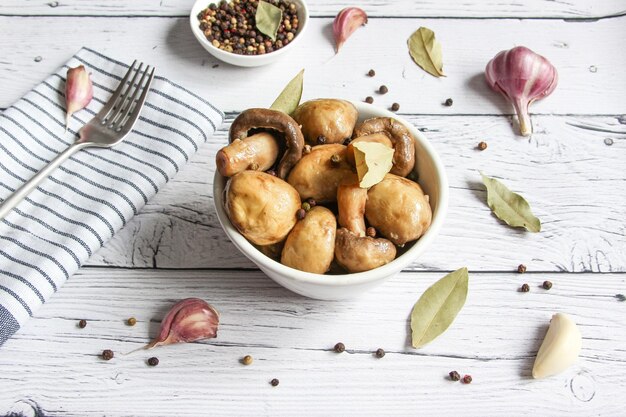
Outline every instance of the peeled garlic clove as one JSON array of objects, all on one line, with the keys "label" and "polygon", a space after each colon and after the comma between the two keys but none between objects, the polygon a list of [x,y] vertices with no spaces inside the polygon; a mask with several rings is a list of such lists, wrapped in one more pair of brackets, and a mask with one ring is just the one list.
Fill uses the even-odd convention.
[{"label": "peeled garlic clove", "polygon": [[338,53],[343,44],[352,34],[355,30],[367,23],[368,19],[365,11],[357,7],[348,7],[341,10],[336,17],[333,23],[333,29],[336,46],[336,52]]},{"label": "peeled garlic clove", "polygon": [[183,342],[191,342],[204,339],[217,337],[217,330],[219,322],[219,314],[216,309],[203,300],[196,298],[188,298],[180,301],[173,306],[169,311],[162,322],[159,334],[147,347],[148,349],[153,347]]},{"label": "peeled garlic clove", "polygon": [[533,378],[542,378],[551,376],[559,373],[566,369],[576,361],[581,349],[582,340],[581,333],[572,319],[568,316],[562,313],[558,313],[553,316],[548,330],[536,357],[532,372]]},{"label": "peeled garlic clove", "polygon": [[66,105],[66,131],[69,124],[70,118],[73,113],[82,109],[88,105],[93,96],[93,87],[90,75],[86,70],[84,66],[82,65],[75,68],[70,68],[67,72],[65,93]]},{"label": "peeled garlic clove", "polygon": [[487,64],[485,72],[486,79],[491,88],[501,93],[513,104],[518,117],[522,136],[528,136],[533,132],[528,110],[529,105],[534,101],[547,96],[553,92],[558,82],[558,74],[556,68],[544,57],[525,47],[519,46],[507,51],[501,51]]}]

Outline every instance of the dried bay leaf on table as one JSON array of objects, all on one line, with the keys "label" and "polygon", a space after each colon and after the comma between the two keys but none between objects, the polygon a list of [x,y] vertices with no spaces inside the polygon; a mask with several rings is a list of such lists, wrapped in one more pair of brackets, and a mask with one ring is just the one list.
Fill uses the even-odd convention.
[{"label": "dried bay leaf on table", "polygon": [[286,86],[270,107],[270,109],[281,111],[289,115],[293,113],[298,106],[300,102],[303,90],[303,77],[304,69],[302,69]]},{"label": "dried bay leaf on table", "polygon": [[412,343],[413,347],[418,348],[427,344],[443,333],[451,324],[463,306],[467,297],[469,276],[467,268],[463,267],[443,277],[424,292],[413,308],[411,315]]},{"label": "dried bay leaf on table", "polygon": [[407,41],[410,54],[415,63],[427,72],[436,77],[446,76],[443,72],[442,47],[435,37],[435,33],[431,30],[425,27],[421,27],[411,35]]},{"label": "dried bay leaf on table", "polygon": [[501,220],[513,227],[522,227],[531,232],[539,232],[541,229],[541,222],[532,212],[529,203],[520,195],[511,191],[503,184],[494,178],[488,177],[481,173],[482,179],[487,189],[487,204],[495,215]]},{"label": "dried bay leaf on table", "polygon": [[277,32],[282,21],[282,13],[281,9],[265,1],[260,0],[258,4],[255,16],[256,28],[262,33],[270,37],[274,42],[276,39]]}]

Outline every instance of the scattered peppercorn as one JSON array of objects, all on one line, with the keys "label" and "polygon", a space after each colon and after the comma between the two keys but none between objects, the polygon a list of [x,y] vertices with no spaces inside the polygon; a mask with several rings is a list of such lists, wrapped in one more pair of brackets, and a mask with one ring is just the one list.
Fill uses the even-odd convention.
[{"label": "scattered peppercorn", "polygon": [[317,203],[316,203],[315,199],[311,198],[307,199],[307,203],[311,206],[309,207],[315,207]]},{"label": "scattered peppercorn", "polygon": [[385,85],[381,85],[379,88],[379,93],[381,94],[385,94],[389,92],[387,91],[389,91],[387,86]]},{"label": "scattered peppercorn", "polygon": [[385,351],[381,348],[380,348],[376,350],[375,354],[377,358],[383,358],[385,355]]},{"label": "scattered peppercorn", "polygon": [[366,235],[372,238],[375,238],[377,233],[375,228],[370,226],[366,230]]},{"label": "scattered peppercorn", "polygon": [[321,144],[325,144],[326,143],[326,139],[325,136],[321,135],[317,137],[317,143],[321,145]]},{"label": "scattered peppercorn", "polygon": [[401,108],[400,107],[399,103],[393,103],[391,107],[391,110],[393,111],[397,111]]},{"label": "scattered peppercorn", "polygon": [[444,105],[449,107],[453,105],[453,100],[450,98],[448,98],[444,103]]},{"label": "scattered peppercorn", "polygon": [[626,296],[623,294],[616,294],[615,297],[617,300],[622,302],[626,301]]},{"label": "scattered peppercorn", "polygon": [[368,76],[373,77],[374,77],[376,73],[375,73],[374,69],[370,69],[367,74]]},{"label": "scattered peppercorn", "polygon": [[459,381],[461,378],[460,374],[456,371],[452,371],[448,373],[451,381]]},{"label": "scattered peppercorn", "polygon": [[35,63],[36,62],[40,62],[42,61],[42,57],[40,56],[38,56],[34,58]]},{"label": "scattered peppercorn", "polygon": [[365,102],[369,104],[372,104],[374,101],[373,97],[369,96],[367,98],[366,96]]},{"label": "scattered peppercorn", "polygon": [[543,282],[542,287],[547,290],[549,290],[551,289],[553,284],[552,283],[551,281],[547,281],[547,280]]},{"label": "scattered peppercorn", "polygon": [[159,363],[159,359],[155,357],[152,357],[148,359],[148,365],[153,366],[157,366]]},{"label": "scattered peppercorn", "polygon": [[275,378],[271,380],[270,383],[273,387],[275,387],[279,385],[279,380]]},{"label": "scattered peppercorn", "polygon": [[134,326],[137,322],[136,318],[132,317],[131,317],[127,319],[127,325],[132,326]]},{"label": "scattered peppercorn", "polygon": [[517,269],[517,272],[520,273],[525,273],[527,271],[527,267],[523,264],[520,264]]},{"label": "scattered peppercorn", "polygon": [[334,347],[334,351],[338,353],[341,353],[345,351],[345,345],[343,343],[339,342]]},{"label": "scattered peppercorn", "polygon": [[487,143],[483,141],[482,141],[478,144],[477,148],[482,151],[486,149],[487,149]]},{"label": "scattered peppercorn", "polygon": [[520,291],[523,292],[529,292],[530,290],[530,286],[526,283],[525,283],[521,286]]},{"label": "scattered peppercorn", "polygon": [[274,176],[276,176],[276,172],[273,170],[269,170],[265,172],[268,174]]},{"label": "scattered peppercorn", "polygon": [[306,215],[306,211],[304,209],[300,208],[296,213],[296,216],[298,220],[300,220],[304,219]]},{"label": "scattered peppercorn", "polygon": [[463,383],[466,384],[470,384],[472,382],[472,378],[471,375],[465,375],[462,380]]},{"label": "scattered peppercorn", "polygon": [[81,328],[85,328],[87,324],[87,321],[83,319],[81,319],[78,324],[78,327]]},{"label": "scattered peppercorn", "polygon": [[349,137],[344,139],[343,144],[344,146],[348,146],[351,142],[352,140],[353,139]]},{"label": "scattered peppercorn", "polygon": [[114,354],[112,350],[108,349],[102,351],[102,359],[107,360],[107,361],[112,359],[114,356]]},{"label": "scattered peppercorn", "polygon": [[253,362],[253,360],[252,356],[248,355],[247,355],[243,357],[242,362],[245,365],[251,365]]},{"label": "scattered peppercorn", "polygon": [[330,159],[331,164],[334,166],[338,166],[341,162],[341,157],[337,154],[333,154]]},{"label": "scattered peppercorn", "polygon": [[307,212],[311,210],[311,206],[310,205],[308,202],[303,202],[301,207]]}]

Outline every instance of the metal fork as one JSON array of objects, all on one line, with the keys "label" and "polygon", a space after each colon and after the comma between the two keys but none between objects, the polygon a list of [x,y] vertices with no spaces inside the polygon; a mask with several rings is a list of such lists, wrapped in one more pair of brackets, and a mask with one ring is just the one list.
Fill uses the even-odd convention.
[{"label": "metal fork", "polygon": [[[143,70],[144,63],[140,63],[139,67],[135,68],[137,61],[135,60],[107,103],[92,119],[79,130],[79,139],[60,154],[32,178],[17,190],[0,205],[0,221],[4,217],[61,164],[79,150],[88,147],[99,147],[104,148],[111,147],[119,143],[129,134],[137,120],[144,103],[152,81],[154,77],[155,67],[146,66]],[[132,80],[127,84],[132,74]],[[137,81],[141,73],[141,79]]]}]

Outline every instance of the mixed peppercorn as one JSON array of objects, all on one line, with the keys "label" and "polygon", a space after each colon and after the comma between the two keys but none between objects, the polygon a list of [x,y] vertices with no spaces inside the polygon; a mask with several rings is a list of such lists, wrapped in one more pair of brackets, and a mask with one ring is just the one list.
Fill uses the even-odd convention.
[{"label": "mixed peppercorn", "polygon": [[200,28],[209,42],[214,46],[225,51],[241,55],[261,55],[275,51],[289,44],[297,34],[299,26],[296,4],[286,0],[266,0],[271,4],[281,9],[283,20],[278,29],[275,40],[260,32],[256,27],[255,16],[258,4],[258,0],[232,0],[228,2],[223,0],[218,3],[213,3],[199,13],[197,17],[200,23]]}]

